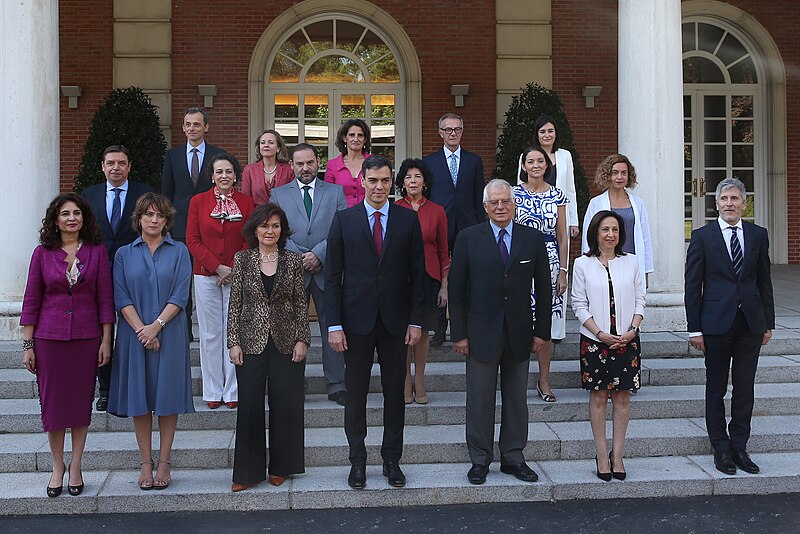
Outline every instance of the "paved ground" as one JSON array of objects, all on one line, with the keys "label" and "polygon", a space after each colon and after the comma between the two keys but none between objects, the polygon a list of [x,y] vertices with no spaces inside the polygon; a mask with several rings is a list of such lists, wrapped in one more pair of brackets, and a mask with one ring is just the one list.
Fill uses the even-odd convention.
[{"label": "paved ground", "polygon": [[118,533],[186,532],[223,534],[229,532],[338,533],[354,534],[387,531],[406,533],[448,533],[452,532],[501,533],[511,532],[584,533],[612,532],[616,534],[633,533],[741,533],[757,531],[766,534],[797,533],[800,520],[800,493],[763,496],[720,496],[656,499],[563,501],[555,503],[520,503],[408,508],[377,508],[248,512],[168,513],[142,515],[138,514],[59,516],[0,517],[0,531],[7,534],[15,532],[90,532],[111,531]]}]

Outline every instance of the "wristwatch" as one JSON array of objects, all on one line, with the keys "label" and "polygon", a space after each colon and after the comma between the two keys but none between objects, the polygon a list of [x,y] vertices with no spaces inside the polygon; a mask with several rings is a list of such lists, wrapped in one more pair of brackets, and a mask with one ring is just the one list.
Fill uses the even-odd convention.
[{"label": "wristwatch", "polygon": [[632,325],[630,325],[628,329],[629,333],[631,331],[635,331],[635,334],[638,335],[640,334],[640,330],[639,327],[635,327]]},{"label": "wristwatch", "polygon": [[164,329],[166,325],[166,322],[160,318],[156,318],[156,322],[159,324],[162,329]]}]

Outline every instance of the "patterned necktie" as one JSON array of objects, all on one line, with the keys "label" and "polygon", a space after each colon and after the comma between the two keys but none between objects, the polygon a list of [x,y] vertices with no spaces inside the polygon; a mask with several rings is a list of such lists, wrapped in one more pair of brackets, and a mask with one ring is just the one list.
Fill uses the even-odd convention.
[{"label": "patterned necktie", "polygon": [[382,253],[383,237],[383,232],[382,225],[380,219],[382,214],[378,210],[372,215],[374,216],[373,233],[373,237],[377,253],[380,258]]},{"label": "patterned necktie", "polygon": [[505,266],[507,266],[509,261],[509,251],[506,244],[504,238],[507,233],[506,229],[504,228],[499,230],[498,245],[499,251],[502,259]]},{"label": "patterned necktie", "polygon": [[196,186],[200,175],[198,149],[196,148],[191,148],[192,155],[191,170],[190,175],[193,185]]},{"label": "patterned necktie", "polygon": [[121,188],[113,188],[112,190],[115,195],[112,204],[112,210],[110,223],[113,231],[115,234],[119,226],[121,219],[121,201],[120,194],[122,190]]},{"label": "patterned necktie", "polygon": [[308,219],[310,220],[311,215],[312,211],[312,200],[309,192],[311,188],[308,184],[302,187],[303,191],[303,201]]},{"label": "patterned necktie", "polygon": [[743,256],[740,243],[737,234],[737,226],[730,226],[731,231],[730,246],[733,266],[737,279],[740,278],[742,268]]},{"label": "patterned necktie", "polygon": [[458,163],[456,154],[451,154],[449,158],[450,160],[449,165],[449,169],[451,176],[452,182],[455,188],[457,183],[458,169]]}]

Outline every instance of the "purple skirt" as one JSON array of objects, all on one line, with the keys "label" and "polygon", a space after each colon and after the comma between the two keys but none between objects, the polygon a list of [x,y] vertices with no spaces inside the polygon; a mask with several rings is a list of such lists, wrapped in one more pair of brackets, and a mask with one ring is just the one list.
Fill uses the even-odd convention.
[{"label": "purple skirt", "polygon": [[42,413],[42,423],[44,431],[48,432],[71,428],[77,428],[89,426],[91,420],[92,404],[94,397],[98,353],[100,345],[100,338],[63,341],[35,338],[35,347],[38,391]]}]

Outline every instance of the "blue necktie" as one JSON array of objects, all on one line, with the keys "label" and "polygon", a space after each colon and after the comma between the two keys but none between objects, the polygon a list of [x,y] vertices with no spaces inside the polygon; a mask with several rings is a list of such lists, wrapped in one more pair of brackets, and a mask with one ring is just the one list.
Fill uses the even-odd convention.
[{"label": "blue necktie", "polygon": [[121,219],[121,203],[120,194],[122,190],[121,188],[113,188],[112,190],[115,194],[112,205],[112,210],[110,223],[113,231],[116,233],[120,223]]},{"label": "blue necktie", "polygon": [[458,166],[457,157],[454,153],[450,155],[449,169],[451,176],[452,182],[455,188],[457,182],[458,170]]},{"label": "blue necktie", "polygon": [[743,256],[740,243],[737,234],[737,226],[730,226],[731,232],[732,230],[730,241],[731,256],[734,270],[737,278],[740,278],[742,268]]},{"label": "blue necktie", "polygon": [[504,238],[507,233],[506,229],[504,228],[499,230],[498,246],[501,257],[505,266],[507,266],[509,261],[509,251],[505,242]]}]

